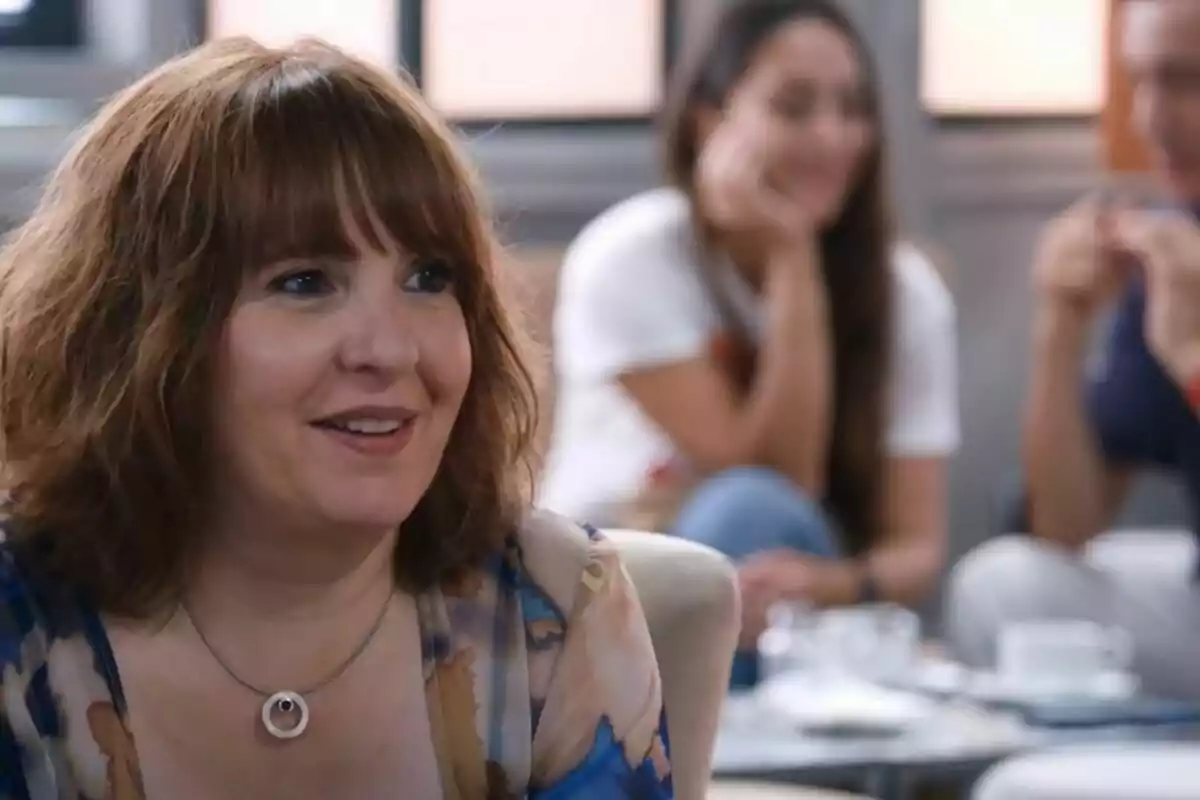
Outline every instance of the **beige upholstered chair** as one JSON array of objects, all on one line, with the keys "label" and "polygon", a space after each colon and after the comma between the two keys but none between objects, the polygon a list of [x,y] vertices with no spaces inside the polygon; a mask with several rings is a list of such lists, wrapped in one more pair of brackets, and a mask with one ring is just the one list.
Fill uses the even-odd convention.
[{"label": "beige upholstered chair", "polygon": [[870,800],[859,795],[849,794],[834,790],[818,789],[778,784],[771,784],[730,781],[718,781],[711,785],[706,800]]},{"label": "beige upholstered chair", "polygon": [[971,796],[975,800],[1194,800],[1200,797],[1200,746],[1194,743],[1145,743],[1125,742],[1059,749],[1017,756],[994,767],[978,781]]},{"label": "beige upholstered chair", "polygon": [[660,668],[669,723],[675,792],[677,800],[853,800],[854,796],[820,790],[737,782],[709,784],[713,748],[740,624],[740,609],[734,568],[725,556],[705,546],[661,534],[612,529],[604,531],[617,548],[636,588],[647,619]]},{"label": "beige upholstered chair", "polygon": [[666,535],[609,529],[605,533],[617,546],[644,608],[659,665],[668,719],[675,792],[678,800],[705,800],[712,755],[722,701],[726,693],[740,622],[739,600],[734,570],[727,558],[710,548]]}]

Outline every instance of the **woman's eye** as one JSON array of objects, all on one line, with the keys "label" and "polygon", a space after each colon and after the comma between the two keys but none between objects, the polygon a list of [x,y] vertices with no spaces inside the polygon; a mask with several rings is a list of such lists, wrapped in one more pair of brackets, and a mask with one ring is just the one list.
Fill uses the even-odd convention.
[{"label": "woman's eye", "polygon": [[404,284],[405,290],[413,292],[435,294],[445,292],[453,286],[453,271],[450,265],[446,260],[438,258],[428,258],[419,260],[413,263],[410,274]]},{"label": "woman's eye", "polygon": [[274,291],[286,294],[304,297],[320,296],[329,293],[333,288],[333,284],[325,272],[318,269],[308,269],[280,275],[271,281],[270,288]]},{"label": "woman's eye", "polygon": [[842,97],[840,103],[842,113],[846,118],[854,120],[866,119],[869,115],[869,105],[867,99],[862,92],[849,92]]},{"label": "woman's eye", "polygon": [[808,98],[789,98],[776,100],[772,105],[774,112],[779,116],[790,121],[802,121],[808,118],[813,112],[813,102]]}]

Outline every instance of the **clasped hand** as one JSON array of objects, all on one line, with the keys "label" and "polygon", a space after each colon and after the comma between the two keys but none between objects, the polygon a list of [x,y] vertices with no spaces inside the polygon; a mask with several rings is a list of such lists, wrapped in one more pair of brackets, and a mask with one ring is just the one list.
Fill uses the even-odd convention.
[{"label": "clasped hand", "polygon": [[1152,353],[1180,386],[1193,379],[1200,368],[1200,226],[1184,213],[1101,208],[1093,201],[1083,201],[1049,226],[1043,236],[1035,263],[1035,280],[1040,298],[1059,314],[1067,313],[1086,320],[1124,291],[1133,272],[1142,270],[1148,293],[1144,336]]},{"label": "clasped hand", "polygon": [[1182,386],[1200,375],[1200,227],[1191,219],[1181,214],[1158,215],[1143,212],[1125,214],[1117,220],[1115,235],[1125,248],[1136,255],[1144,270],[1148,296],[1145,318],[1145,338],[1152,352],[1177,383]]}]

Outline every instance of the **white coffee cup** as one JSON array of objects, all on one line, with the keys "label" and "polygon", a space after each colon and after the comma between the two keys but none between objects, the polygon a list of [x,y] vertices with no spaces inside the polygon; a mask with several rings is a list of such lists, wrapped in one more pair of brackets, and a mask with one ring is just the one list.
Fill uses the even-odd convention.
[{"label": "white coffee cup", "polygon": [[1096,687],[1114,674],[1127,672],[1131,665],[1133,654],[1133,642],[1128,633],[1120,628],[1083,620],[1038,620],[1012,623],[1001,631],[997,645],[997,677],[1006,689],[1025,695],[1083,695],[1095,693]]}]

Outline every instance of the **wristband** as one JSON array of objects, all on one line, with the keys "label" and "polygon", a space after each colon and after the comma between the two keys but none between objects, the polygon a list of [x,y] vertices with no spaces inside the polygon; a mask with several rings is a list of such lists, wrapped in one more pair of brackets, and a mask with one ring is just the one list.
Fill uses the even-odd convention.
[{"label": "wristband", "polygon": [[865,559],[861,564],[861,569],[857,604],[873,604],[880,601],[880,595],[879,588],[874,578],[873,571]]}]

